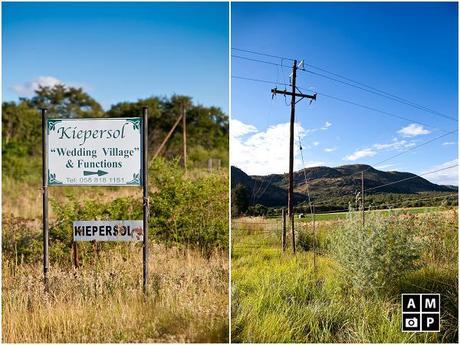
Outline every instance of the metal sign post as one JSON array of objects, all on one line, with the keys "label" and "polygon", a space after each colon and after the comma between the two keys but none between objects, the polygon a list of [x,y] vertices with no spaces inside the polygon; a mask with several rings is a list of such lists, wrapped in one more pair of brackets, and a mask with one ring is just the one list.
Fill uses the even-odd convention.
[{"label": "metal sign post", "polygon": [[148,258],[149,254],[148,245],[148,234],[149,212],[148,180],[148,108],[143,106],[143,126],[142,145],[143,149],[142,170],[143,192],[143,226],[144,230],[143,249],[143,289],[144,293],[147,293],[148,273]]},{"label": "metal sign post", "polygon": [[[142,117],[118,118],[47,119],[47,109],[41,109],[42,123],[42,169],[43,217],[43,263],[45,291],[49,291],[48,279],[49,263],[48,189],[49,186],[143,186],[143,220],[136,221],[126,220],[114,221],[122,224],[102,223],[95,221],[84,221],[76,222],[78,226],[89,226],[86,222],[93,223],[93,228],[81,228],[74,239],[74,256],[77,257],[75,240],[84,241],[94,236],[96,241],[120,241],[137,240],[143,242],[143,291],[147,293],[148,271],[148,232],[149,210],[148,181],[148,108],[143,106]],[[137,224],[133,233],[118,235],[119,225],[124,229],[132,228],[133,224]]]},{"label": "metal sign post", "polygon": [[47,125],[48,121],[47,114],[47,109],[44,108],[40,109],[42,120],[42,184],[43,206],[42,214],[43,220],[43,264],[44,284],[45,292],[49,291],[48,277],[49,263],[49,255],[48,251],[49,241],[48,214],[48,159],[47,150],[48,146]]}]

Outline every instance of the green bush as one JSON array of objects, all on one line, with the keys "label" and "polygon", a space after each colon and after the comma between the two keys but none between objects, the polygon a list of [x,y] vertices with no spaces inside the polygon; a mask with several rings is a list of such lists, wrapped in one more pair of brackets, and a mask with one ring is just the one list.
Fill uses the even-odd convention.
[{"label": "green bush", "polygon": [[313,234],[306,230],[302,229],[298,231],[296,241],[296,248],[304,251],[309,251],[314,249],[317,245],[315,247],[316,242]]},{"label": "green bush", "polygon": [[168,161],[161,159],[156,159],[151,169],[151,179],[154,192],[150,194],[151,226],[154,237],[167,244],[180,244],[190,247],[199,248],[205,255],[209,255],[215,248],[228,248],[228,180],[226,174],[206,174],[193,179],[187,178],[183,170],[179,167],[178,160]]},{"label": "green bush", "polygon": [[377,213],[368,214],[364,228],[361,222],[361,214],[350,211],[345,222],[331,235],[331,253],[340,265],[340,274],[343,282],[355,289],[364,293],[384,294],[391,293],[405,273],[415,268],[416,261],[419,257],[420,247],[420,240],[416,240],[416,230],[413,217],[402,217],[395,214],[388,216]]}]

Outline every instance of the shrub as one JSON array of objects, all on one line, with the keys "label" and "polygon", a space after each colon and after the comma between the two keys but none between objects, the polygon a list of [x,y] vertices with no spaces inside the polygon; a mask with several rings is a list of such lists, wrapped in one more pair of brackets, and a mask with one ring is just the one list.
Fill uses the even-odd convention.
[{"label": "shrub", "polygon": [[313,250],[315,247],[315,239],[313,234],[306,230],[302,229],[298,231],[296,241],[296,245],[297,249],[299,249],[305,251]]},{"label": "shrub", "polygon": [[203,254],[208,255],[216,248],[226,249],[228,245],[228,180],[226,174],[210,174],[202,175],[194,179],[187,178],[178,164],[178,160],[168,161],[161,159],[156,159],[151,170],[152,183],[154,192],[150,194],[151,206],[151,228],[156,238],[167,244],[181,244],[191,247],[199,248]]},{"label": "shrub", "polygon": [[365,226],[362,226],[360,213],[350,211],[345,222],[331,236],[331,253],[340,265],[340,272],[342,280],[356,289],[364,293],[384,294],[393,292],[392,290],[397,284],[402,276],[407,272],[415,268],[415,263],[419,255],[420,245],[415,236],[416,229],[413,217],[406,217],[395,214],[386,216],[376,212],[368,215]]}]

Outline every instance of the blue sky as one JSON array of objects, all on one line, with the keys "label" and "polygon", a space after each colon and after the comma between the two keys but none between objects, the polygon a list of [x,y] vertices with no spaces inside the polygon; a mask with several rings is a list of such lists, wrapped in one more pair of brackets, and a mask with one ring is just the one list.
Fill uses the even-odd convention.
[{"label": "blue sky", "polygon": [[[298,59],[388,92],[457,119],[457,3],[232,3],[232,47]],[[307,166],[318,165],[335,166],[358,163],[374,164],[385,159],[457,128],[457,122],[308,73],[298,71],[298,85],[308,91],[322,93],[366,105],[410,119],[406,121],[364,109],[319,95],[317,101],[311,105],[306,101],[299,102],[296,109],[297,129],[302,141],[305,162]],[[271,100],[270,90],[277,83],[267,84],[232,78],[232,163],[252,174],[278,173],[287,171],[289,102],[280,95]],[[452,134],[377,166],[383,170],[411,171],[419,174],[457,163],[457,134]],[[291,69],[234,58],[232,62],[232,75],[287,83]],[[457,184],[457,168],[424,177],[438,183]],[[232,50],[232,54],[281,64],[281,59]],[[303,168],[297,149],[295,169]],[[293,65],[290,60],[282,60],[283,65]],[[307,70],[325,73],[307,66]]]},{"label": "blue sky", "polygon": [[213,105],[218,106],[228,113],[228,34],[228,3],[3,3],[3,100],[17,100],[18,95],[30,96],[36,84],[52,84],[58,81],[83,88],[107,109],[110,105],[124,101],[132,101],[151,96],[170,96],[175,93],[192,96],[195,102],[208,106]]}]

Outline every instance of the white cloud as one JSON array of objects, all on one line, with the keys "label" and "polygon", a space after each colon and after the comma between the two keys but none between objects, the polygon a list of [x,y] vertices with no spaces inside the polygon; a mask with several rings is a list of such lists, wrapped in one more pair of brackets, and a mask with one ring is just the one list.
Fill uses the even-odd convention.
[{"label": "white cloud", "polygon": [[328,121],[327,120],[322,128],[321,126],[321,130],[326,130],[333,125],[332,124],[332,123]]},{"label": "white cloud", "polygon": [[313,142],[313,146],[318,146],[320,143],[318,141],[314,141],[316,142]]},{"label": "white cloud", "polygon": [[[241,121],[232,119],[230,124],[231,132],[231,141],[230,150],[231,164],[241,169],[251,175],[266,175],[272,173],[284,173],[288,171],[289,130],[289,123],[282,123],[270,126],[266,131],[260,131],[254,126],[242,123]],[[302,163],[300,155],[298,140],[295,140],[294,155],[294,167],[296,171],[302,168]],[[296,123],[294,137],[304,138],[311,130],[306,130],[298,123]],[[305,161],[306,167],[313,166],[324,165],[324,162],[316,161]]]},{"label": "white cloud", "polygon": [[411,124],[407,126],[402,128],[397,132],[400,134],[404,137],[412,137],[420,135],[425,135],[431,133],[430,131],[424,128],[424,126],[416,124]]},{"label": "white cloud", "polygon": [[231,122],[231,126],[230,131],[232,137],[236,138],[252,133],[257,132],[257,128],[251,125],[245,124],[237,119],[233,119]]},{"label": "white cloud", "polygon": [[432,167],[425,171],[420,174],[424,175],[422,177],[432,182],[437,184],[448,185],[458,185],[458,166],[440,171],[435,173],[427,174],[426,173],[433,171],[439,170],[445,168],[458,164],[458,159],[455,159]]},{"label": "white cloud", "polygon": [[353,161],[360,159],[360,158],[371,157],[375,156],[379,151],[392,151],[394,150],[399,151],[403,151],[412,147],[416,145],[416,143],[405,140],[400,140],[394,137],[391,142],[387,143],[376,143],[370,147],[364,148],[357,150],[353,153],[344,157],[344,160]]},{"label": "white cloud", "polygon": [[346,156],[344,159],[349,161],[353,161],[357,160],[361,158],[367,157],[371,157],[375,156],[377,152],[373,150],[370,148],[366,148],[364,149],[358,150],[351,154]]},{"label": "white cloud", "polygon": [[374,144],[373,147],[378,150],[399,150],[406,149],[412,147],[416,145],[414,142],[409,142],[405,140],[398,140],[397,138],[393,138],[393,139],[390,143],[380,144]]},{"label": "white cloud", "polygon": [[454,145],[456,143],[453,141],[449,142],[445,142],[441,144],[444,146],[451,145]]},{"label": "white cloud", "polygon": [[337,150],[337,147],[333,147],[329,148],[325,148],[324,151],[330,153],[328,152],[333,152]]},{"label": "white cloud", "polygon": [[50,76],[41,76],[29,81],[22,84],[18,84],[11,86],[11,90],[21,97],[32,97],[37,89],[41,86],[47,87],[51,87],[58,84],[63,84],[60,80],[54,77]]}]

